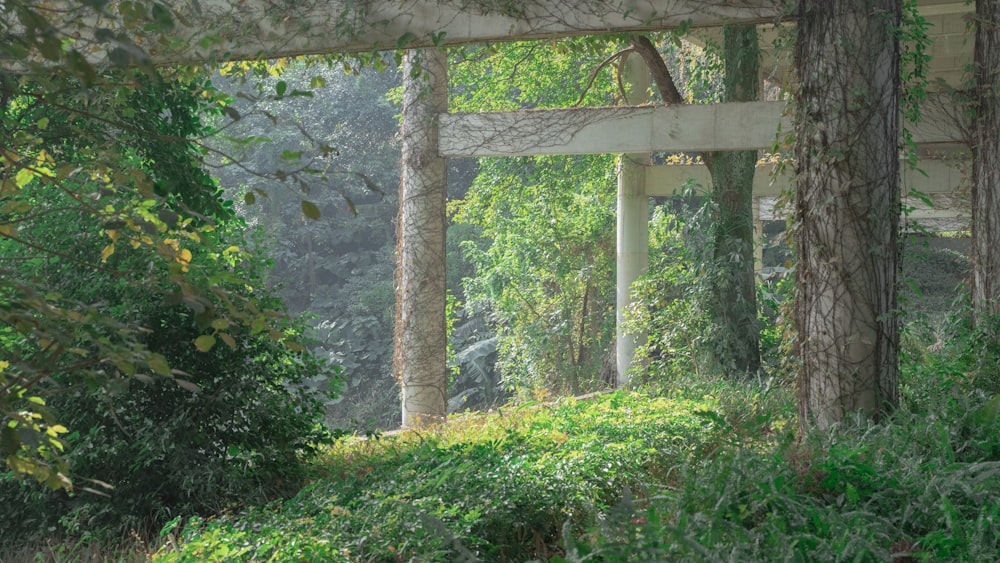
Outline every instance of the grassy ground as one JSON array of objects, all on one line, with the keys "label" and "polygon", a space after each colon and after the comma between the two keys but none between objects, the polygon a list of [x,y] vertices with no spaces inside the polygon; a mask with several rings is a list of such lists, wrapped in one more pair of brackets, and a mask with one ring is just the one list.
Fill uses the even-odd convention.
[{"label": "grassy ground", "polygon": [[979,399],[945,368],[928,362],[906,387],[907,401],[890,425],[874,426],[858,421],[822,435],[797,436],[788,388],[764,389],[755,384],[704,384],[668,398],[621,391],[586,402],[565,399],[549,405],[527,405],[487,415],[464,416],[433,430],[365,440],[343,439],[317,463],[317,479],[292,499],[206,521],[178,521],[164,530],[156,561],[751,561],[988,561],[1000,559],[1000,402]]}]

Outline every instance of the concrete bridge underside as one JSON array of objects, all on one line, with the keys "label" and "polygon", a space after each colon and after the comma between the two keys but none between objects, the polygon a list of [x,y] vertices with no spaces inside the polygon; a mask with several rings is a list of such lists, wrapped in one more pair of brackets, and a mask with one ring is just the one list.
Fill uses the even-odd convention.
[{"label": "concrete bridge underside", "polygon": [[[155,35],[122,28],[118,19],[105,16],[77,20],[74,45],[92,61],[100,64],[117,45],[115,41],[99,40],[96,30],[102,28],[126,32],[156,64],[275,58],[312,54],[440,47],[468,43],[540,39],[615,32],[651,32],[680,27],[713,28],[726,23],[754,23],[772,27],[790,19],[793,0],[524,0],[516,12],[484,8],[467,0],[302,0],[294,2],[273,2],[266,0],[166,0],[177,25],[170,34]],[[674,107],[653,106],[475,115],[438,114],[440,134],[426,135],[422,151],[446,157],[605,152],[639,154],[661,151],[694,151],[766,148],[773,146],[779,123],[789,131],[784,104],[762,103]],[[964,17],[973,8],[961,0],[920,0],[917,7],[931,25],[931,81],[938,77],[959,86],[965,66],[971,61],[972,42]],[[699,167],[640,167],[643,171],[622,188],[630,201],[676,190],[688,176],[704,182],[707,174]],[[939,146],[947,153],[966,143],[962,125],[945,120],[917,125],[915,137],[930,151]],[[943,160],[924,160],[928,178],[908,176],[925,193],[953,192],[962,174]],[[396,366],[405,393],[409,383],[428,377],[446,382],[446,365]],[[400,286],[421,287],[422,276],[443,274],[443,260],[421,266],[442,271],[401,270],[398,275]],[[772,177],[764,168],[754,187],[760,197],[774,196],[788,181]],[[641,205],[619,205],[619,225],[645,221]],[[444,412],[409,412],[403,419],[404,427],[443,417]],[[412,340],[405,332],[418,333],[426,328],[416,321],[397,334],[397,347]],[[430,300],[442,304],[427,322],[438,326],[444,317],[443,295]],[[768,77],[779,82],[789,73],[778,64],[771,64]],[[407,310],[410,304],[400,299],[400,313],[422,316],[428,311]],[[426,117],[427,107],[416,117],[404,111],[404,131],[413,120]],[[65,1],[67,18],[74,17],[80,3]],[[641,244],[641,237],[618,237],[623,244]],[[422,172],[404,170],[424,159],[403,162],[404,175]],[[619,253],[645,252],[644,248],[619,248]],[[420,198],[404,184],[401,195]],[[417,238],[437,238],[440,233],[418,233]],[[403,243],[400,252],[420,247]],[[618,283],[628,286],[628,275]]]}]

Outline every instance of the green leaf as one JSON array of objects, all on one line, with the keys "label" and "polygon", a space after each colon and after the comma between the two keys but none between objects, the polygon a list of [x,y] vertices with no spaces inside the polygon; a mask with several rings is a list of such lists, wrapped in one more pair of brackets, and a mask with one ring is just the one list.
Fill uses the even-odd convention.
[{"label": "green leaf", "polygon": [[212,349],[216,342],[215,336],[210,335],[203,335],[198,337],[195,341],[195,346],[199,351],[203,352],[207,352]]},{"label": "green leaf", "polygon": [[158,212],[158,218],[164,223],[170,227],[174,227],[178,222],[180,218],[177,213],[167,209],[163,209]]},{"label": "green leaf", "polygon": [[301,204],[302,211],[307,218],[314,220],[318,220],[321,214],[317,206],[311,202],[303,200]]},{"label": "green leaf", "polygon": [[147,361],[150,368],[153,372],[159,375],[166,376],[170,374],[170,368],[168,363],[162,355],[158,354],[151,354]]},{"label": "green leaf", "polygon": [[229,346],[232,350],[236,348],[237,344],[234,338],[230,335],[226,333],[222,332],[218,335],[228,347]]},{"label": "green leaf", "polygon": [[279,97],[283,96],[286,91],[288,86],[286,81],[279,81],[276,85],[276,92]]},{"label": "green leaf", "polygon": [[980,428],[987,428],[992,426],[1000,416],[1000,396],[995,396],[975,410],[972,415],[972,420],[975,425]]},{"label": "green leaf", "polygon": [[5,426],[0,431],[0,454],[6,457],[12,456],[16,454],[20,448],[21,442],[15,429],[9,426]]},{"label": "green leaf", "polygon": [[19,187],[17,188],[22,188],[30,182],[34,178],[35,174],[33,171],[27,168],[22,168],[15,174],[15,184]]},{"label": "green leaf", "polygon": [[39,46],[39,50],[45,58],[54,61],[59,60],[62,54],[62,44],[58,37],[51,35],[46,35]]},{"label": "green leaf", "polygon": [[417,36],[411,32],[407,32],[400,36],[397,40],[397,49],[403,49],[407,45],[415,40]]},{"label": "green leaf", "polygon": [[125,49],[121,47],[116,47],[108,52],[108,60],[114,65],[120,67],[126,67],[132,64],[132,55]]},{"label": "green leaf", "polygon": [[152,19],[165,31],[171,31],[174,27],[173,17],[169,9],[160,3],[154,3],[151,12]]},{"label": "green leaf", "polygon": [[94,32],[94,36],[96,40],[100,43],[107,43],[114,40],[117,37],[113,30],[106,28],[97,28]]}]

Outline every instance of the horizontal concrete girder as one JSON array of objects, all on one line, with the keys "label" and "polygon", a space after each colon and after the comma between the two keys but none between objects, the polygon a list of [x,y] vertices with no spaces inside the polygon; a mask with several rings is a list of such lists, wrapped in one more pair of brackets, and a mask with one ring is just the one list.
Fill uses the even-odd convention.
[{"label": "horizontal concrete girder", "polygon": [[[901,167],[902,183],[902,191],[904,196],[912,191],[928,194],[945,194],[964,191],[964,186],[968,184],[968,171],[962,169],[969,163],[961,160],[950,161],[946,160],[923,159],[918,162],[918,169],[914,170],[904,163]],[[669,165],[649,166],[646,170],[646,194],[650,196],[668,196],[678,194],[688,182],[693,182],[705,189],[709,188],[711,182],[707,166],[699,165]],[[759,165],[755,174],[753,192],[754,197],[773,197],[793,189],[794,171],[794,163],[789,162],[779,174],[774,171],[776,167],[770,164]]]},{"label": "horizontal concrete girder", "polygon": [[[971,211],[971,199],[969,194],[952,194],[937,193],[925,195],[930,205],[921,198],[911,197],[903,197],[903,206],[906,211],[902,216],[906,222],[906,230],[911,231],[927,230],[932,232],[955,231],[967,231],[970,225]],[[759,209],[758,218],[764,221],[785,220],[793,211],[787,204],[779,206],[777,197],[763,197],[756,200]]]},{"label": "horizontal concrete girder", "polygon": [[[786,116],[786,102],[747,102],[741,103],[669,105],[533,110],[487,113],[447,114],[440,116],[440,153],[447,157],[528,156],[532,155],[725,151],[770,148],[779,140],[778,131],[792,131],[791,117]],[[912,130],[915,142],[924,144],[963,142],[962,128],[950,119],[951,113],[942,110],[937,113],[926,112],[922,123],[906,125]]]},{"label": "horizontal concrete girder", "polygon": [[[617,32],[647,32],[689,26],[717,26],[729,23],[760,23],[777,21],[790,11],[791,0],[523,0],[504,8],[501,3],[460,0],[308,0],[271,1],[267,0],[160,0],[174,15],[174,28],[164,35],[170,40],[140,45],[149,50],[154,64],[275,58],[315,54],[358,52],[503,41],[528,40]],[[88,55],[94,63],[104,61],[103,44],[90,37],[98,27],[119,31],[114,21],[102,21],[96,26],[81,26],[78,45],[93,45]],[[62,13],[74,14],[76,2],[60,1],[68,3]]]}]

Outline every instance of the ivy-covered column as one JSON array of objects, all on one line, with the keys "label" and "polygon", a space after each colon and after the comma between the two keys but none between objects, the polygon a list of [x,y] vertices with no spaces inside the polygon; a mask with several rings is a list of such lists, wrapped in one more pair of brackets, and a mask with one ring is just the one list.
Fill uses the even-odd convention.
[{"label": "ivy-covered column", "polygon": [[[631,284],[648,269],[648,258],[649,222],[648,199],[645,189],[645,170],[649,163],[649,154],[639,153],[621,155],[618,174],[617,213],[617,269],[616,354],[617,374],[616,387],[622,387],[629,382],[629,370],[633,365],[636,347],[645,343],[646,334],[631,334],[624,331],[623,324],[625,312],[631,303]],[[649,101],[648,89],[650,85],[649,71],[640,56],[630,56],[626,62],[626,82],[629,86],[627,101],[633,106]]]},{"label": "ivy-covered column", "polygon": [[977,0],[975,19],[974,75],[975,79],[972,157],[973,166],[972,199],[972,291],[973,321],[980,329],[987,329],[991,338],[1000,339],[1000,328],[993,324],[1000,313],[1000,130],[1000,24],[1000,0]]},{"label": "ivy-covered column", "polygon": [[797,339],[795,346],[799,364],[798,399],[801,425],[825,429],[856,413],[884,420],[899,402],[898,367],[899,339],[897,298],[898,234],[900,210],[899,147],[900,46],[897,31],[901,20],[902,0],[804,0],[799,7],[796,65],[800,82],[796,96],[796,247],[797,251],[795,317]]},{"label": "ivy-covered column", "polygon": [[445,242],[446,160],[438,155],[438,116],[447,111],[447,55],[437,48],[406,51],[403,64],[402,152],[398,231],[394,373],[402,388],[402,427],[416,427],[444,421],[446,414],[447,363]]}]

